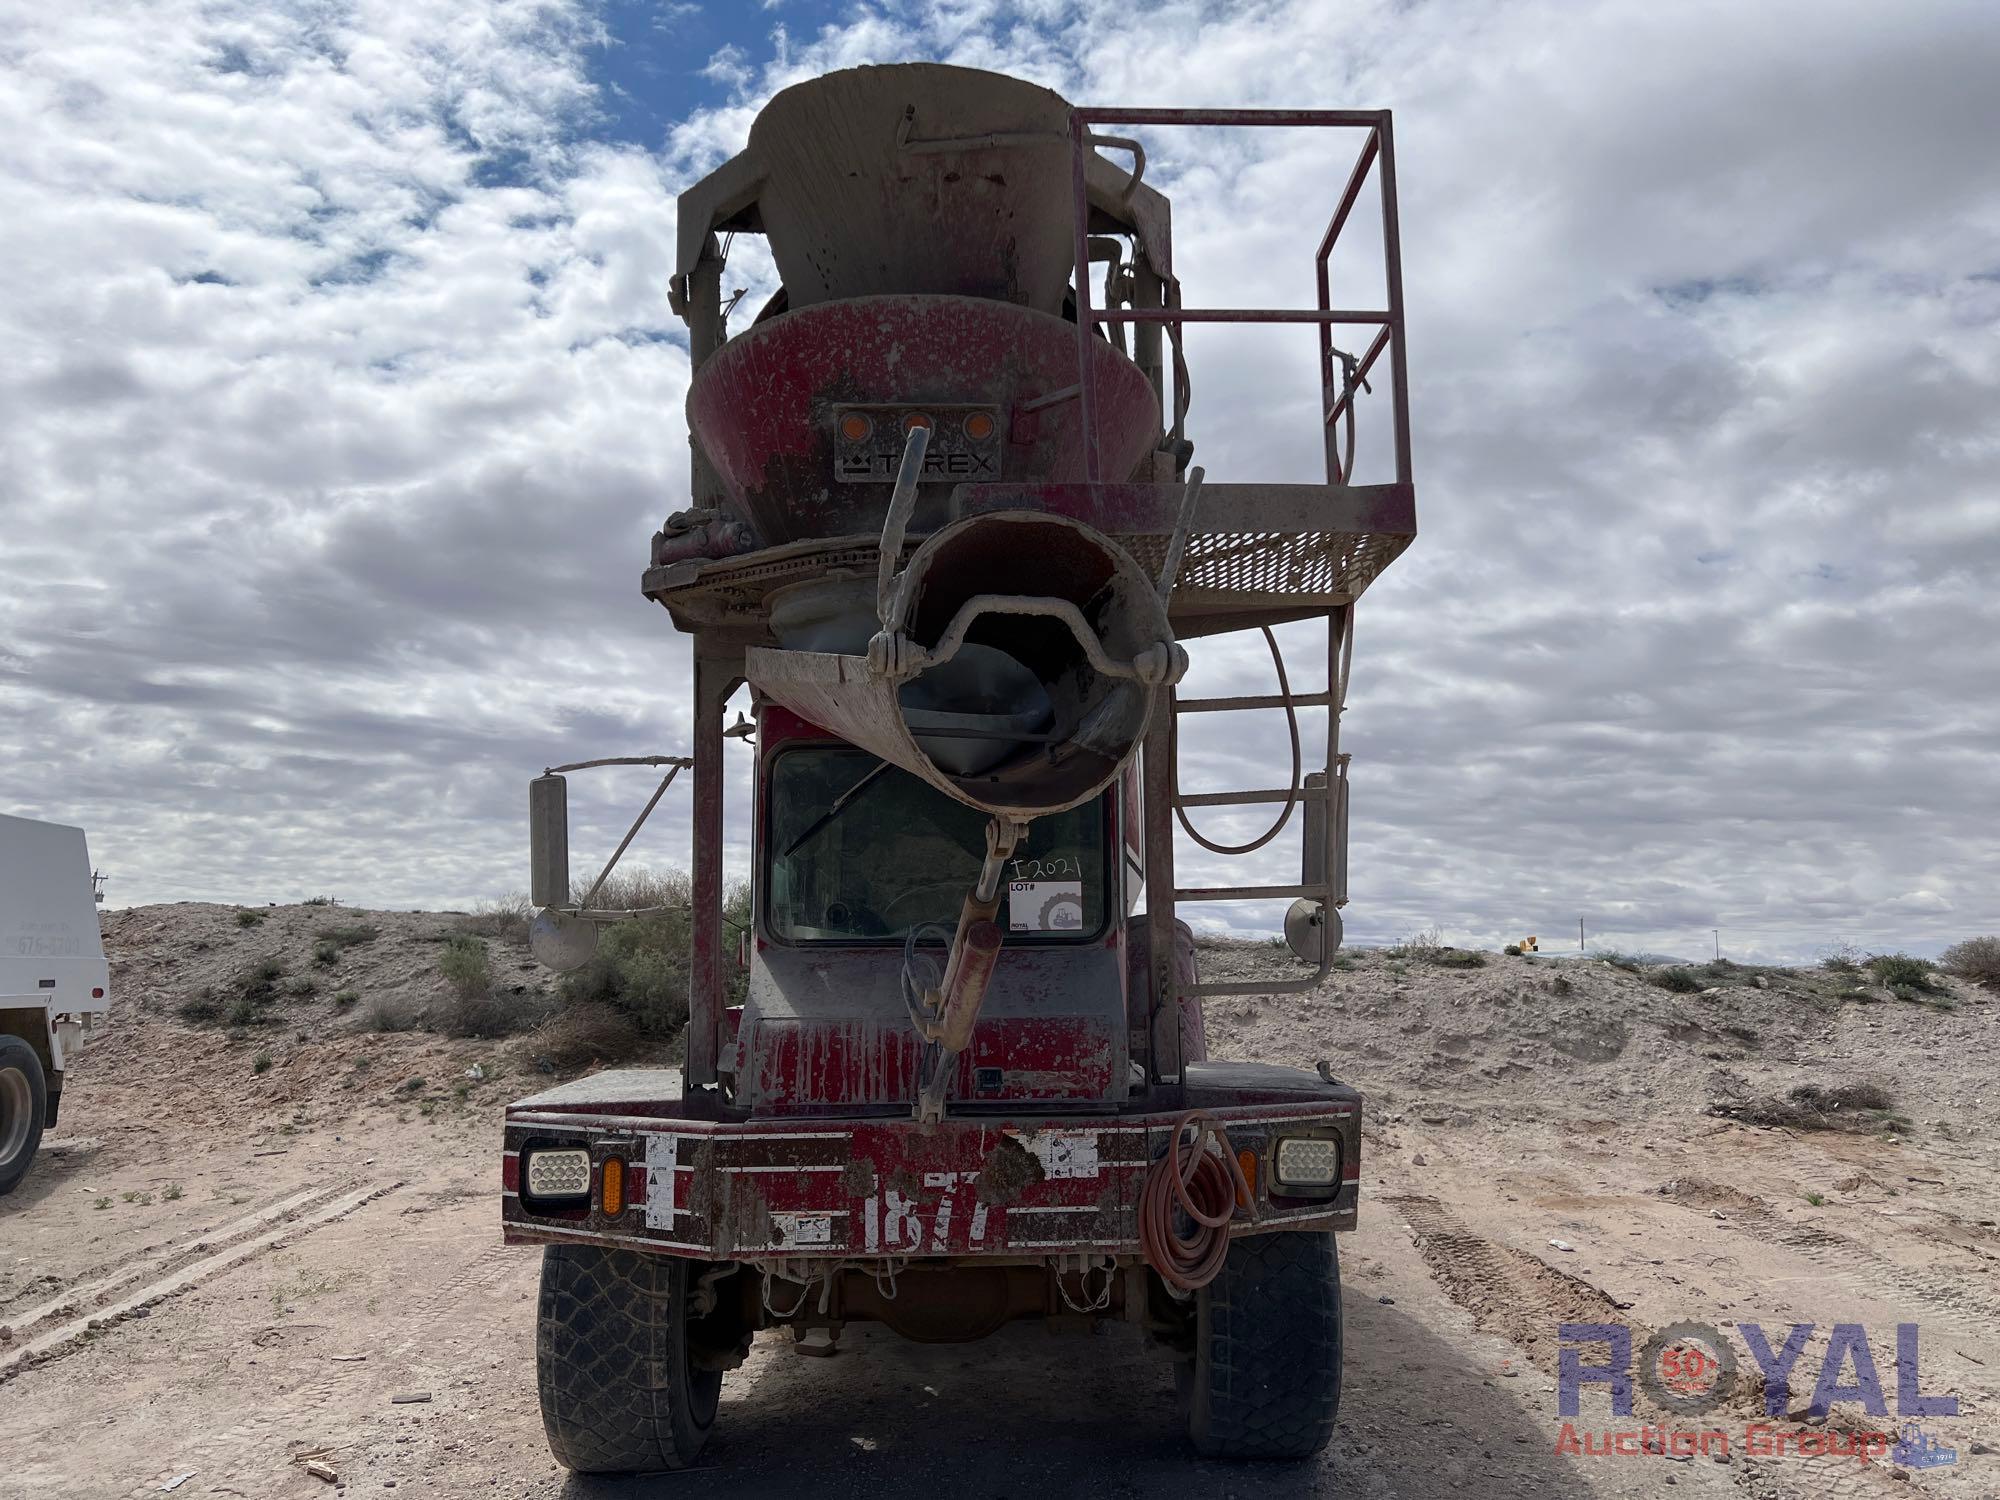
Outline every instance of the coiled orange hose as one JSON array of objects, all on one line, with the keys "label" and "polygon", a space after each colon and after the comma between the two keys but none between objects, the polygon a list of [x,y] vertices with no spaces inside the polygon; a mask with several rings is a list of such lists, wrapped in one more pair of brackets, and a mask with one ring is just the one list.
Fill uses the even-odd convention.
[{"label": "coiled orange hose", "polygon": [[[1227,1257],[1229,1241],[1228,1227],[1240,1199],[1255,1217],[1255,1199],[1221,1122],[1207,1110],[1188,1110],[1175,1122],[1166,1154],[1151,1167],[1143,1190],[1139,1218],[1140,1241],[1148,1263],[1171,1287],[1191,1292],[1215,1279]],[[1182,1236],[1174,1217],[1177,1206],[1192,1222],[1190,1233]],[[1191,1125],[1195,1129],[1188,1155],[1184,1159],[1182,1137]],[[1211,1139],[1220,1149],[1220,1155],[1209,1149]]]}]

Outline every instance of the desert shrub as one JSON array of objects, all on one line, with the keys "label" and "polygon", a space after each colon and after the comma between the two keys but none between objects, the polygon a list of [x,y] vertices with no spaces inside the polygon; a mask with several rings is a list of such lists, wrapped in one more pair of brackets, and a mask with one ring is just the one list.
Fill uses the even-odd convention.
[{"label": "desert shrub", "polygon": [[470,914],[460,918],[457,925],[463,932],[519,946],[526,946],[533,907],[525,894],[513,893],[495,900],[479,903]]},{"label": "desert shrub", "polygon": [[330,967],[338,964],[342,950],[341,945],[327,938],[321,938],[315,945],[313,952],[313,962],[319,966]]},{"label": "desert shrub", "polygon": [[261,911],[247,908],[237,909],[236,916],[237,924],[241,927],[249,927],[257,925],[265,920],[265,913]]},{"label": "desert shrub", "polygon": [[439,958],[439,969],[458,996],[465,997],[485,996],[491,989],[490,961],[486,942],[476,937],[460,934],[449,938]]},{"label": "desert shrub", "polygon": [[222,1002],[212,987],[206,987],[196,995],[182,1002],[177,1008],[177,1015],[190,1022],[209,1023],[220,1019],[223,1009]]},{"label": "desert shrub", "polygon": [[1523,950],[1519,944],[1508,944],[1503,947],[1503,954],[1506,956],[1521,956]]},{"label": "desert shrub", "polygon": [[1965,940],[1945,950],[1940,959],[1940,966],[1957,977],[2000,990],[2000,936],[1985,936]]},{"label": "desert shrub", "polygon": [[253,1073],[261,1075],[270,1069],[272,1062],[271,1056],[265,1052],[259,1052],[253,1059],[252,1067]]},{"label": "desert shrub", "polygon": [[487,990],[469,993],[455,992],[431,1008],[432,1025],[442,1034],[457,1039],[505,1037],[532,1028],[547,1020],[557,1007],[552,998],[539,994],[514,995]]},{"label": "desert shrub", "polygon": [[333,944],[338,950],[374,942],[380,936],[380,929],[372,924],[363,922],[338,925],[320,929],[317,935],[320,945]]},{"label": "desert shrub", "polygon": [[330,907],[338,904],[337,898],[324,894],[307,898],[300,904],[316,907]]},{"label": "desert shrub", "polygon": [[1483,954],[1467,950],[1446,947],[1440,949],[1430,956],[1429,963],[1439,967],[1466,969],[1484,967],[1488,961]]},{"label": "desert shrub", "polygon": [[1648,983],[1676,993],[1695,993],[1703,988],[1701,981],[1692,971],[1684,967],[1673,966],[1656,970],[1646,976]]},{"label": "desert shrub", "polygon": [[438,965],[451,987],[451,995],[432,1010],[432,1021],[438,1031],[455,1038],[493,1038],[512,1034],[545,1019],[550,1005],[539,995],[529,998],[495,992],[492,986],[489,951],[484,940],[461,932],[448,938]]},{"label": "desert shrub", "polygon": [[1939,1009],[1948,1010],[1956,1008],[1956,1001],[1950,994],[1939,987],[1922,988],[1912,984],[1901,983],[1890,986],[1891,994],[1899,1001],[1926,1005]]},{"label": "desert shrub", "polygon": [[1832,1113],[1843,1109],[1884,1110],[1891,1108],[1893,1099],[1886,1089],[1874,1083],[1853,1083],[1828,1087],[1815,1084],[1800,1085],[1790,1090],[1786,1098],[1804,1107],[1816,1109],[1824,1113]]},{"label": "desert shrub", "polygon": [[571,1004],[537,1030],[531,1042],[532,1054],[554,1071],[566,1073],[630,1058],[647,1049],[648,1039],[631,1015],[599,1002],[585,1001]]},{"label": "desert shrub", "polygon": [[1894,1101],[1886,1089],[1871,1083],[1854,1083],[1830,1086],[1805,1084],[1794,1087],[1781,1096],[1771,1096],[1740,1103],[1711,1104],[1710,1113],[1761,1125],[1804,1129],[1861,1131],[1879,1128],[1896,1132],[1907,1128],[1907,1120],[1889,1113]]},{"label": "desert shrub", "polygon": [[1434,926],[1405,935],[1400,943],[1386,950],[1389,957],[1394,959],[1428,961],[1434,958],[1444,947],[1439,929]]},{"label": "desert shrub", "polygon": [[1593,952],[1592,957],[1615,968],[1635,974],[1641,972],[1643,966],[1636,956],[1626,954],[1617,950],[1601,949]]},{"label": "desert shrub", "polygon": [[285,987],[285,993],[295,997],[308,997],[316,993],[318,988],[317,981],[309,976],[299,976],[289,981]]},{"label": "desert shrub", "polygon": [[359,1001],[360,995],[358,990],[348,987],[336,991],[332,997],[333,1003],[337,1008],[344,1009],[351,1007]]},{"label": "desert shrub", "polygon": [[268,1018],[268,1008],[280,997],[279,984],[285,973],[284,965],[275,959],[261,959],[246,965],[225,990],[206,989],[195,999],[181,1005],[179,1012],[186,1019],[204,1021],[224,1020],[231,1027],[239,1028],[264,1024]]},{"label": "desert shrub", "polygon": [[1878,982],[1894,990],[1898,986],[1906,986],[1923,991],[1934,991],[1939,988],[1933,966],[1929,961],[1899,953],[1887,955],[1874,955],[1867,959],[1866,967]]},{"label": "desert shrub", "polygon": [[380,1033],[411,1031],[421,1029],[424,1020],[422,1006],[408,995],[388,995],[378,997],[361,1011],[358,1023],[362,1029]]},{"label": "desert shrub", "polygon": [[[647,914],[605,928],[595,954],[585,965],[565,977],[560,991],[567,1005],[600,1004],[628,1015],[646,1038],[670,1038],[685,1024],[691,941],[689,877],[680,872],[616,872],[593,904],[602,908],[647,910]],[[723,915],[724,971],[730,1004],[741,1000],[746,978],[732,960],[736,934],[749,924],[750,890],[740,882],[726,892]]]}]

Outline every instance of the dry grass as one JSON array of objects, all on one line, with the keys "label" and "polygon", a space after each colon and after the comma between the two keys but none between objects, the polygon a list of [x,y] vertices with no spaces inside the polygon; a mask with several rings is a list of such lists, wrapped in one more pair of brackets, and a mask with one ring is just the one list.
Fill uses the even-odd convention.
[{"label": "dry grass", "polygon": [[529,1053],[558,1073],[572,1073],[599,1066],[631,1059],[648,1048],[648,1040],[632,1017],[606,1004],[589,1001],[571,1004],[536,1030],[526,1043]]},{"label": "dry grass", "polygon": [[533,907],[524,893],[513,893],[495,900],[479,903],[471,913],[459,919],[457,926],[465,933],[521,947],[527,946]]},{"label": "dry grass", "polygon": [[2000,936],[1983,936],[1965,940],[1945,950],[1940,959],[1940,966],[1955,976],[2000,991]]},{"label": "dry grass", "polygon": [[1805,1084],[1794,1087],[1781,1096],[1769,1096],[1740,1103],[1721,1103],[1710,1106],[1709,1113],[1757,1125],[1809,1130],[1869,1131],[1880,1129],[1895,1131],[1907,1128],[1909,1122],[1891,1112],[1894,1100],[1887,1090],[1870,1082],[1829,1086]]},{"label": "dry grass", "polygon": [[393,993],[376,997],[360,1011],[357,1023],[360,1029],[375,1032],[406,1032],[422,1029],[425,1021],[424,1006],[413,997],[405,994]]}]

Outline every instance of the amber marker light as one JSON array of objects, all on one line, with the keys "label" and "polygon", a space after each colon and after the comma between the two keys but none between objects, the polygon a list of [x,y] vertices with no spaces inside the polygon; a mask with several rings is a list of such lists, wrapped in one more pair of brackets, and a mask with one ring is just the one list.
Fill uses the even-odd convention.
[{"label": "amber marker light", "polygon": [[965,416],[963,423],[963,430],[967,438],[976,441],[985,441],[993,435],[995,428],[994,418],[988,413],[976,411]]},{"label": "amber marker light", "polygon": [[600,1169],[600,1202],[602,1212],[608,1216],[615,1216],[625,1209],[625,1164],[622,1159],[614,1156],[605,1158]]},{"label": "amber marker light", "polygon": [[860,442],[866,440],[872,433],[874,424],[871,418],[864,413],[856,412],[849,412],[842,417],[840,427],[842,437],[851,442]]},{"label": "amber marker light", "polygon": [[1259,1159],[1258,1154],[1254,1149],[1244,1148],[1237,1151],[1237,1160],[1243,1174],[1244,1182],[1248,1185],[1250,1198],[1241,1205],[1247,1209],[1252,1208],[1256,1197]]}]

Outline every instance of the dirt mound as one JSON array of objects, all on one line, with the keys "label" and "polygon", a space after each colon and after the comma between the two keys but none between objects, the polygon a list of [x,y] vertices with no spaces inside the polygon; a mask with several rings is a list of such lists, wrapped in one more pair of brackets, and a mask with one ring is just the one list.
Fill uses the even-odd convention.
[{"label": "dirt mound", "polygon": [[[378,911],[318,904],[258,907],[178,903],[105,912],[102,923],[115,1004],[109,1029],[78,1064],[98,1122],[152,1128],[162,1119],[198,1128],[310,1112],[320,1119],[366,1105],[422,1112],[525,1092],[550,1071],[586,1066],[588,1047],[537,1048],[533,1034],[505,1041],[446,1038],[426,1027],[449,1027],[463,1006],[439,964],[453,939],[464,937],[469,921],[456,913]],[[552,977],[516,943],[497,937],[486,942],[493,1005],[533,1019],[554,1010]]]},{"label": "dirt mound", "polygon": [[[1873,1087],[1883,1078],[1922,1078],[1925,1109],[1977,1113],[1991,1075],[1977,1062],[1994,1044],[2000,1008],[1977,986],[1938,976],[1942,1005],[1878,1001],[1837,970],[1784,970],[1720,964],[1688,969],[1703,985],[1687,993],[1660,986],[1648,972],[1598,960],[1492,955],[1481,969],[1442,966],[1383,949],[1345,953],[1323,985],[1308,995],[1225,997],[1206,1002],[1210,1054],[1310,1066],[1323,1057],[1383,1113],[1448,1114],[1482,1100],[1557,1118],[1698,1118],[1710,1105],[1734,1114],[1761,1098],[1821,1116],[1880,1119],[1886,1106],[1861,1106],[1840,1091]],[[1200,951],[1202,979],[1238,981],[1310,972],[1268,944],[1210,941]]]}]

